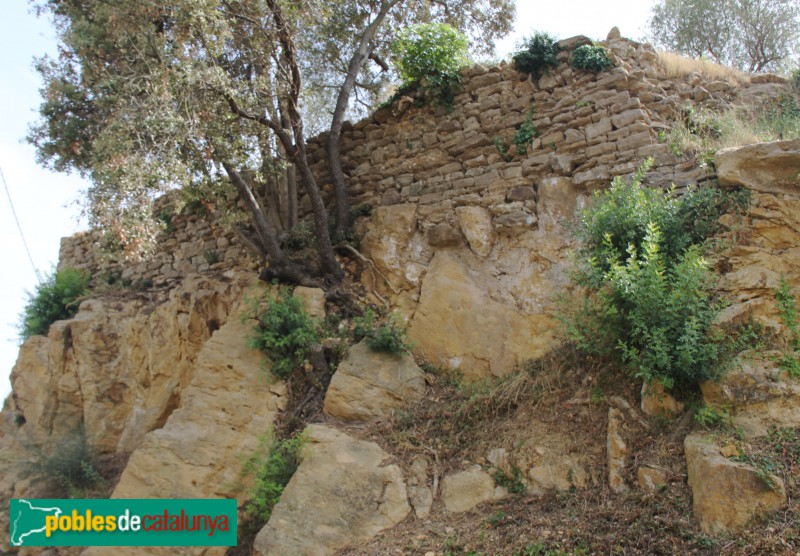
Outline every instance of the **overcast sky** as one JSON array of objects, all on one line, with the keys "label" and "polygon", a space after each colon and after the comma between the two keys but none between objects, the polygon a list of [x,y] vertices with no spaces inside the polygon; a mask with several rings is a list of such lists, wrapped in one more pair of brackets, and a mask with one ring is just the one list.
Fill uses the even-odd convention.
[{"label": "overcast sky", "polygon": [[[40,80],[33,68],[33,57],[55,52],[55,39],[49,21],[33,16],[25,0],[3,0],[0,8],[0,166],[36,267],[43,273],[48,273],[57,261],[60,237],[71,235],[81,229],[75,204],[85,186],[77,177],[51,173],[37,166],[33,149],[22,142],[29,124],[35,120],[39,99]],[[637,39],[643,36],[647,18],[654,0],[608,0],[601,2],[582,0],[560,0],[556,2],[539,2],[518,0],[516,31],[498,45],[499,55],[508,55],[520,38],[540,29],[562,39],[582,33],[594,39],[603,39],[615,24],[626,37]],[[4,399],[11,389],[8,377],[18,352],[16,323],[26,300],[26,291],[33,291],[37,278],[25,251],[4,189],[0,194],[0,320],[0,399]]]}]

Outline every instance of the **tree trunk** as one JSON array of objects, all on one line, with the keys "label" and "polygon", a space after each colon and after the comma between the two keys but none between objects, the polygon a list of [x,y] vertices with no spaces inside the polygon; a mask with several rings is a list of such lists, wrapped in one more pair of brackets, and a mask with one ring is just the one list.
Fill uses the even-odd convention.
[{"label": "tree trunk", "polygon": [[389,11],[401,0],[389,0],[381,3],[381,9],[360,38],[358,46],[350,60],[345,79],[339,90],[327,141],[327,154],[329,171],[333,185],[336,207],[335,234],[337,238],[345,237],[350,227],[350,207],[348,193],[341,162],[341,151],[340,147],[341,133],[344,121],[344,114],[348,106],[350,95],[354,87],[358,74],[369,57],[372,50],[372,41]]},{"label": "tree trunk", "polygon": [[318,186],[309,166],[307,160],[304,145],[300,144],[298,148],[299,154],[296,158],[296,164],[299,174],[300,181],[303,185],[311,201],[314,216],[315,234],[318,246],[318,252],[323,272],[329,273],[338,281],[344,276],[343,272],[335,257],[331,241],[326,210],[320,194]]},{"label": "tree trunk", "polygon": [[[254,195],[250,185],[246,181],[229,163],[223,162],[223,166],[231,181],[236,188],[248,211],[251,215],[258,239],[265,252],[264,256],[269,262],[269,268],[262,271],[260,278],[270,281],[274,279],[311,287],[318,286],[317,282],[310,278],[304,270],[285,256],[278,241],[276,231],[270,224],[260,205]],[[256,246],[254,241],[251,246]]]}]

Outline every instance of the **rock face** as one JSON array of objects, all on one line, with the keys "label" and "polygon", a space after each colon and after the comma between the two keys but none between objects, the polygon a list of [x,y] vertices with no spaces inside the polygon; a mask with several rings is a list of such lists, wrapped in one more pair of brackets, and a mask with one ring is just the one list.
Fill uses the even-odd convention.
[{"label": "rock face", "polygon": [[469,259],[475,255],[438,252],[434,257],[427,272],[416,312],[411,322],[409,333],[419,350],[434,363],[445,368],[461,369],[467,378],[477,378],[491,374],[500,376],[508,373],[523,360],[546,351],[554,342],[555,321],[551,318],[540,315],[527,318],[511,305],[495,301],[487,293],[491,286],[487,283],[488,279]]},{"label": "rock face", "polygon": [[196,275],[187,279],[162,302],[139,299],[124,301],[112,298],[91,299],[83,302],[77,315],[71,320],[54,323],[47,337],[32,337],[22,346],[19,358],[11,377],[15,395],[15,411],[25,419],[24,432],[32,440],[39,442],[68,433],[83,422],[88,443],[97,451],[108,453],[133,451],[149,431],[161,427],[180,402],[182,390],[191,382],[198,353],[213,332],[225,324],[232,306],[253,278],[236,273],[229,279],[211,279]]},{"label": "rock face", "polygon": [[258,449],[259,437],[270,431],[276,414],[282,406],[286,387],[282,384],[269,384],[264,375],[262,354],[248,348],[245,340],[251,327],[241,320],[247,304],[241,303],[235,307],[229,321],[213,334],[198,355],[191,383],[183,391],[180,406],[172,413],[164,426],[149,433],[133,453],[112,497],[116,498],[149,497],[191,498],[196,497],[235,497],[242,459]]},{"label": "rock face", "polygon": [[425,384],[424,374],[409,353],[393,354],[375,352],[368,347],[366,340],[351,347],[347,356],[340,364],[332,378],[324,401],[324,410],[327,414],[349,420],[363,420],[390,415],[392,411],[420,399],[425,393]]},{"label": "rock face", "polygon": [[765,516],[777,510],[785,504],[786,498],[783,481],[775,475],[771,476],[776,488],[771,490],[757,475],[754,468],[727,459],[720,454],[720,449],[708,434],[692,434],[687,436],[684,443],[688,472],[688,482],[692,490],[694,514],[704,532],[714,534],[743,527],[753,518]]},{"label": "rock face", "polygon": [[486,472],[477,467],[444,477],[442,485],[442,495],[445,507],[449,512],[458,513],[467,511],[484,502],[502,498],[507,495],[507,491],[503,488],[495,485],[494,479]]},{"label": "rock face", "polygon": [[724,149],[717,152],[717,172],[721,185],[741,185],[756,191],[770,193],[787,193],[795,195],[800,194],[800,140],[793,140],[749,145]]},{"label": "rock face", "polygon": [[[242,482],[241,473],[244,459],[259,449],[260,438],[272,429],[275,416],[285,402],[285,385],[281,383],[271,384],[264,378],[263,355],[246,347],[250,326],[241,319],[248,303],[240,302],[235,305],[229,319],[204,345],[197,358],[192,380],[182,393],[180,406],[172,413],[164,426],[147,434],[140,446],[133,452],[111,498],[248,498],[247,481]],[[119,549],[120,554],[128,556],[165,555],[174,554],[174,548],[129,547]],[[205,556],[225,554],[226,548],[187,548],[185,553]],[[96,547],[83,551],[81,556],[101,556],[106,553],[106,548]]]},{"label": "rock face", "polygon": [[761,356],[743,357],[741,364],[718,382],[705,382],[701,387],[706,404],[731,411],[734,425],[743,429],[750,436],[762,436],[767,434],[770,426],[785,427],[800,427],[800,384],[779,367],[777,362],[781,356],[781,352],[772,352]]},{"label": "rock face", "polygon": [[337,549],[349,544],[366,541],[379,532],[400,522],[410,511],[401,470],[395,465],[385,465],[387,455],[374,443],[356,440],[343,433],[322,425],[311,425],[303,432],[307,442],[301,450],[301,464],[287,486],[268,523],[258,534],[254,547],[254,554],[260,556],[315,556],[335,554]]}]

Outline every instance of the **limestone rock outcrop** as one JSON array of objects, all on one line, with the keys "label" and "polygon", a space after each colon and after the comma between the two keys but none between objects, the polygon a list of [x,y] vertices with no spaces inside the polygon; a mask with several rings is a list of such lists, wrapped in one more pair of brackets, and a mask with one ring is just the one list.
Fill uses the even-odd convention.
[{"label": "limestone rock outcrop", "polygon": [[781,369],[778,362],[783,353],[775,351],[761,355],[742,356],[740,364],[718,382],[711,381],[700,384],[706,404],[729,411],[732,417],[734,426],[739,427],[750,436],[765,436],[771,426],[782,427],[800,427],[800,382],[790,377],[786,370]]},{"label": "limestone rock outcrop", "polygon": [[741,185],[755,191],[778,194],[785,193],[796,195],[800,194],[800,140],[792,140],[748,145],[723,149],[716,153],[717,174],[722,185]]},{"label": "limestone rock outcrop", "polygon": [[393,410],[403,407],[418,400],[424,395],[426,382],[422,370],[418,367],[409,353],[393,354],[376,352],[370,349],[365,340],[351,347],[348,354],[338,367],[332,378],[325,397],[324,410],[327,414],[348,420],[368,420],[375,417],[389,416]]},{"label": "limestone rock outcrop", "polygon": [[270,520],[256,537],[253,553],[258,556],[318,556],[335,554],[336,550],[349,544],[366,541],[381,531],[398,523],[410,512],[403,474],[397,465],[387,463],[387,454],[374,443],[354,439],[341,432],[323,425],[309,425],[303,433],[307,443],[301,448],[301,463],[284,491],[280,501],[274,508]]},{"label": "limestone rock outcrop", "polygon": [[165,301],[141,296],[125,301],[111,297],[85,300],[73,320],[54,322],[47,337],[34,336],[22,345],[18,361],[11,375],[16,411],[25,421],[24,432],[33,442],[41,443],[68,433],[83,423],[88,443],[99,453],[129,452],[135,449],[149,431],[161,427],[180,402],[182,392],[192,380],[198,353],[214,331],[226,324],[232,306],[254,278],[243,273],[232,273],[230,278],[212,279],[195,274],[169,293]]},{"label": "limestone rock outcrop", "polygon": [[763,517],[779,509],[786,501],[786,493],[782,479],[773,475],[771,479],[776,487],[771,488],[758,476],[755,469],[742,463],[731,461],[720,454],[720,449],[709,434],[695,433],[685,437],[684,446],[688,471],[688,483],[692,490],[694,515],[703,531],[712,534],[742,528],[754,518]]}]

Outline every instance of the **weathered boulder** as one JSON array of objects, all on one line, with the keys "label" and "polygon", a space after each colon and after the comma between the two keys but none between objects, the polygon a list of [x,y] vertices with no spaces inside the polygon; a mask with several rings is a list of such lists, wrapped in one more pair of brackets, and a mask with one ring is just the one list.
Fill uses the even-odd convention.
[{"label": "weathered boulder", "polygon": [[340,364],[332,378],[325,397],[324,410],[327,414],[349,420],[363,420],[390,415],[392,411],[418,400],[424,395],[425,389],[424,373],[416,364],[409,353],[391,354],[376,352],[369,348],[365,340],[351,347],[347,356]]},{"label": "weathered boulder", "polygon": [[717,152],[716,159],[717,174],[722,185],[741,185],[759,192],[800,194],[800,140],[793,140],[748,145],[723,149]]},{"label": "weathered boulder", "polygon": [[667,484],[667,473],[664,469],[657,467],[644,465],[639,467],[637,470],[637,479],[640,487],[644,490],[651,493],[655,492]]},{"label": "weathered boulder", "polygon": [[667,392],[657,379],[654,379],[649,382],[644,382],[642,386],[641,395],[641,409],[646,415],[655,416],[673,417],[683,412],[685,408],[685,404],[680,402]]},{"label": "weathered boulder", "polygon": [[254,546],[254,554],[258,556],[310,556],[331,555],[346,545],[366,541],[384,529],[394,526],[406,516],[411,509],[407,501],[406,488],[400,468],[395,465],[384,465],[388,456],[377,444],[354,439],[341,432],[323,425],[309,425],[303,432],[306,442],[301,451],[301,463],[273,510],[269,522],[257,535]]},{"label": "weathered boulder", "polygon": [[740,365],[717,382],[711,381],[700,384],[706,403],[715,407],[728,409],[732,414],[734,426],[742,428],[750,436],[764,436],[771,426],[784,427],[800,427],[800,384],[778,365],[782,352],[774,351],[761,355],[753,354],[749,357],[743,357]]},{"label": "weathered boulder", "polygon": [[418,457],[413,460],[408,478],[408,497],[417,518],[424,518],[428,516],[433,503],[433,499],[434,493],[429,485],[428,462],[425,458]]},{"label": "weathered boulder", "polygon": [[475,466],[471,469],[459,472],[446,476],[442,483],[442,497],[447,511],[455,513],[465,512],[486,501],[495,500],[505,497],[508,492],[502,487],[496,486],[493,478],[479,467]]},{"label": "weathered boulder", "polygon": [[574,458],[570,456],[561,456],[560,458],[550,461],[544,462],[528,471],[529,484],[527,489],[530,494],[543,495],[549,492],[565,492],[573,488],[584,488],[587,483],[587,474],[583,466]]},{"label": "weathered boulder", "polygon": [[782,479],[776,476],[770,476],[776,487],[772,490],[758,477],[755,469],[742,463],[732,461],[722,456],[712,436],[702,433],[694,433],[686,437],[684,445],[688,474],[688,483],[692,490],[694,514],[704,532],[713,534],[741,528],[754,518],[763,517],[779,509],[786,501],[786,495]]}]

